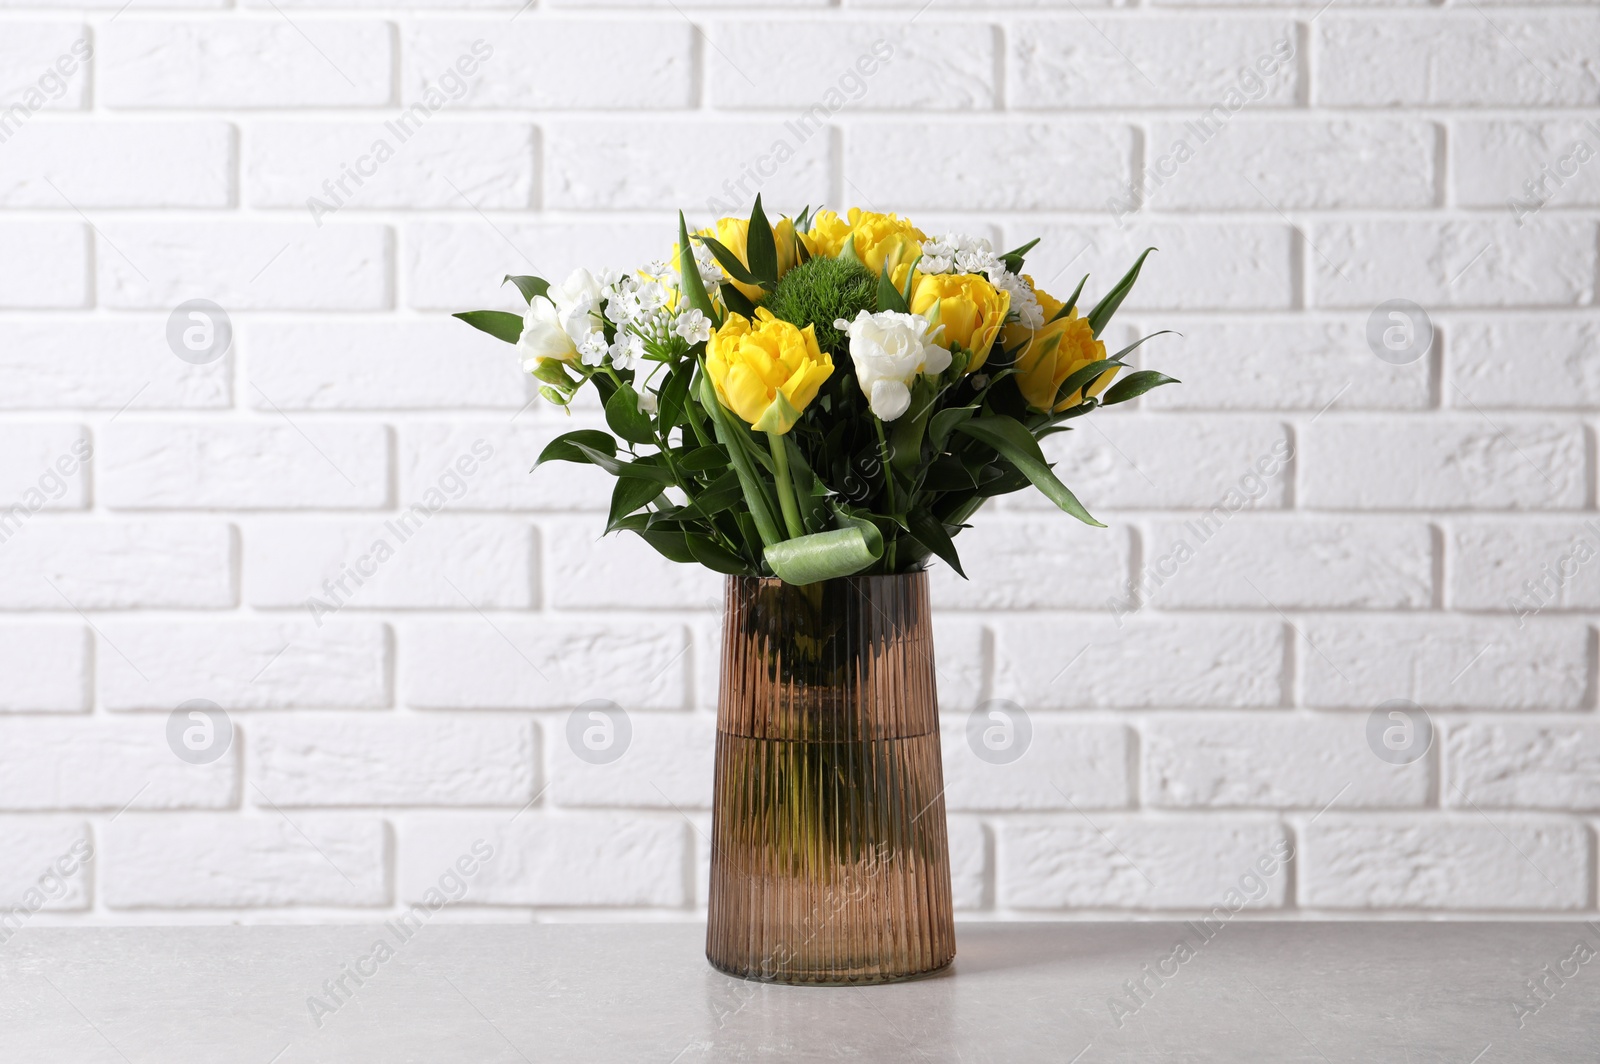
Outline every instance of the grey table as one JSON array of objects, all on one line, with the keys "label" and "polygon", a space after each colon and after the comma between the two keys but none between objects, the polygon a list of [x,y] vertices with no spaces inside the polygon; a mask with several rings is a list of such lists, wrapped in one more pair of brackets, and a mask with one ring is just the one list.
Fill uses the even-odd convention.
[{"label": "grey table", "polygon": [[[710,969],[702,959],[702,928],[690,925],[425,925],[405,943],[381,926],[23,930],[0,948],[0,1061],[273,1064],[316,1062],[676,1062],[757,1060],[1062,1062],[1175,1061],[1439,1064],[1600,1061],[1600,954],[1600,926],[1571,923],[1232,923],[1203,939],[1192,926],[1177,923],[1051,924],[964,924],[954,969],[920,981],[866,989],[777,987],[736,981]],[[379,939],[391,943],[393,955],[379,960]]]}]

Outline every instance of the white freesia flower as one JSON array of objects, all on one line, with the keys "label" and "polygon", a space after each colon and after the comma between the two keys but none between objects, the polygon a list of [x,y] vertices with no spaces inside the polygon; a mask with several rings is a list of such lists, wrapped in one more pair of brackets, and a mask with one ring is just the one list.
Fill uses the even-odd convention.
[{"label": "white freesia flower", "polygon": [[678,317],[673,327],[675,333],[690,344],[709,341],[711,333],[711,322],[699,309],[689,309]]},{"label": "white freesia flower", "polygon": [[563,284],[550,286],[546,295],[553,304],[564,329],[575,346],[584,343],[591,331],[602,327],[601,306],[604,289],[598,280],[586,269],[578,268],[572,273]]},{"label": "white freesia flower", "polygon": [[578,348],[565,328],[557,308],[551,300],[542,295],[531,300],[525,313],[523,329],[517,345],[525,371],[532,372],[540,360],[549,359],[569,363],[578,357]]},{"label": "white freesia flower", "polygon": [[951,352],[931,341],[929,322],[923,316],[889,311],[874,314],[862,309],[853,322],[839,319],[833,325],[849,335],[851,355],[860,387],[875,415],[885,421],[895,420],[906,412],[910,404],[912,385],[919,374],[936,375],[943,372],[951,363]]},{"label": "white freesia flower", "polygon": [[638,407],[641,412],[650,415],[655,415],[658,411],[658,396],[653,392],[645,389],[638,392]]}]

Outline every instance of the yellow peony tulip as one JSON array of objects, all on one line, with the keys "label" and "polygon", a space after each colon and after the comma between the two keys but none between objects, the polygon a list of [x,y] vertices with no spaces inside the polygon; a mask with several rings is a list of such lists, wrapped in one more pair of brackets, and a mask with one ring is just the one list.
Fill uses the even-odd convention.
[{"label": "yellow peony tulip", "polygon": [[[1062,382],[1071,374],[1108,356],[1104,343],[1094,338],[1092,328],[1074,307],[1069,315],[1053,321],[1064,304],[1042,291],[1035,289],[1046,324],[1036,331],[1018,323],[1006,326],[1003,341],[1007,348],[1023,347],[1016,356],[1018,386],[1029,406],[1041,412],[1065,411],[1082,403],[1085,395],[1096,396],[1111,384],[1116,372],[1115,366],[1092,381],[1087,389],[1078,389],[1058,403],[1054,399]],[[1032,278],[1023,277],[1032,287]]]},{"label": "yellow peony tulip", "polygon": [[[725,246],[748,268],[749,263],[748,246],[749,220],[729,217],[718,220],[715,229],[702,229],[698,235],[712,236]],[[778,278],[782,277],[798,263],[798,237],[791,219],[783,218],[772,229],[777,252]],[[728,281],[752,302],[760,302],[768,294],[759,286],[737,281],[729,277]]]},{"label": "yellow peony tulip", "polygon": [[908,220],[895,215],[865,212],[853,207],[848,213],[848,224],[832,211],[820,210],[813,216],[811,231],[801,237],[813,257],[836,257],[843,251],[847,241],[853,239],[856,255],[874,273],[880,273],[887,260],[892,271],[899,264],[913,260],[929,237]]},{"label": "yellow peony tulip", "polygon": [[733,312],[709,340],[705,368],[721,403],[757,431],[787,433],[833,371],[832,358],[820,350],[811,324],[802,329],[774,317],[766,308],[758,308],[755,321]]},{"label": "yellow peony tulip", "polygon": [[[984,364],[1010,309],[1010,292],[997,288],[980,274],[947,274],[925,275],[918,272],[912,292],[910,311],[944,327],[935,339],[944,346],[952,349],[958,344],[973,354],[966,372],[974,372]],[[901,266],[892,276],[898,286],[904,285],[907,266]]]}]

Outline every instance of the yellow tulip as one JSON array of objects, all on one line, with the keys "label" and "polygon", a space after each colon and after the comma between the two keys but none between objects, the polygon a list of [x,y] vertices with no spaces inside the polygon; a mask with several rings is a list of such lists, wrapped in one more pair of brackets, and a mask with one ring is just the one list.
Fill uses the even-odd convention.
[{"label": "yellow tulip", "polygon": [[893,214],[872,213],[853,208],[849,211],[847,223],[831,210],[820,210],[814,214],[810,232],[801,236],[809,253],[815,257],[837,257],[844,249],[847,242],[853,240],[856,256],[874,273],[880,273],[887,260],[891,269],[916,257],[928,236],[908,220]]},{"label": "yellow tulip", "polygon": [[[974,372],[984,364],[1010,309],[1010,292],[997,288],[980,274],[947,274],[925,275],[918,272],[913,289],[909,310],[944,328],[935,339],[944,346],[953,349],[957,345],[972,353],[966,372]],[[907,268],[904,264],[892,275],[896,284],[903,287]]]},{"label": "yellow tulip", "polygon": [[[1031,330],[1018,322],[1006,326],[1003,342],[1007,348],[1022,347],[1016,356],[1018,386],[1029,406],[1039,412],[1064,411],[1083,403],[1085,395],[1097,397],[1112,381],[1116,372],[1115,367],[1095,378],[1086,389],[1078,389],[1057,403],[1055,398],[1061,384],[1067,377],[1094,362],[1106,359],[1107,353],[1104,343],[1094,338],[1092,328],[1074,307],[1069,315],[1056,319],[1064,304],[1042,291],[1035,289],[1046,323],[1039,329]],[[1023,277],[1032,287],[1032,278]]]},{"label": "yellow tulip", "polygon": [[767,309],[758,308],[755,321],[733,312],[709,340],[705,367],[720,403],[758,431],[787,434],[833,371],[832,357],[820,350],[812,325],[800,328],[774,317]]}]

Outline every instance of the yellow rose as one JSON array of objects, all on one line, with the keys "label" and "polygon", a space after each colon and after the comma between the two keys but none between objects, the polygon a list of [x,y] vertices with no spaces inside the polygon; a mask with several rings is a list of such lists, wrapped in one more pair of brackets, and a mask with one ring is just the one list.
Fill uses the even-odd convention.
[{"label": "yellow rose", "polygon": [[755,321],[733,312],[709,340],[705,366],[720,403],[758,431],[787,433],[833,371],[832,357],[821,351],[811,324],[802,329],[774,317],[768,309],[758,308]]},{"label": "yellow rose", "polygon": [[832,211],[820,210],[814,214],[810,233],[802,235],[809,253],[816,257],[837,257],[844,249],[847,241],[853,240],[856,256],[874,273],[880,273],[887,260],[892,270],[901,263],[911,261],[920,252],[921,244],[929,238],[909,221],[896,215],[866,212],[854,207],[848,213],[848,224]]},{"label": "yellow rose", "polygon": [[[1108,356],[1104,343],[1094,338],[1092,329],[1087,320],[1079,315],[1076,306],[1068,316],[1053,321],[1064,305],[1043,291],[1035,289],[1046,324],[1036,331],[1017,322],[1006,326],[1003,342],[1007,348],[1022,347],[1016,356],[1017,384],[1029,406],[1041,412],[1063,411],[1079,405],[1086,395],[1096,396],[1110,384],[1116,373],[1115,367],[1094,379],[1087,389],[1079,389],[1056,404],[1055,397],[1063,381],[1073,373]],[[1033,279],[1024,277],[1031,287]]]},{"label": "yellow rose", "polygon": [[[748,245],[749,220],[729,217],[718,220],[714,230],[702,230],[698,235],[714,237],[730,251],[749,269]],[[792,220],[784,218],[772,229],[777,251],[778,278],[782,277],[798,263],[797,235]],[[727,281],[753,302],[758,302],[765,298],[766,292],[759,286],[737,281],[729,277]]]},{"label": "yellow rose", "polygon": [[[1010,293],[997,288],[979,274],[948,274],[924,275],[919,272],[913,288],[910,311],[944,327],[936,341],[949,348],[959,345],[973,354],[966,372],[977,371],[985,362],[1010,308]],[[902,265],[894,274],[895,284],[903,286],[908,266]]]}]

